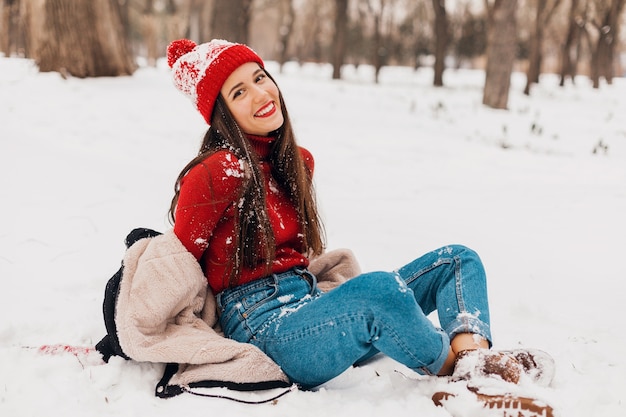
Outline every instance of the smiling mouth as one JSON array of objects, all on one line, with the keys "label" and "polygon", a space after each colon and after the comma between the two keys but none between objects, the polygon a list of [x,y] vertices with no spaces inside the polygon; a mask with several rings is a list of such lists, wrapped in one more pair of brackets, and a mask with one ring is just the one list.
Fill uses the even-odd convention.
[{"label": "smiling mouth", "polygon": [[256,113],[255,112],[254,117],[267,117],[274,113],[276,110],[276,106],[274,102],[272,102],[274,101],[270,102],[262,108]]}]

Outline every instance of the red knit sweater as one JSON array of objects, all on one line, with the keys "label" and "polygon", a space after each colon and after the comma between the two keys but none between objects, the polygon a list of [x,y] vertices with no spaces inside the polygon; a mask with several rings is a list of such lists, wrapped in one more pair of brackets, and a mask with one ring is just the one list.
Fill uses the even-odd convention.
[{"label": "red knit sweater", "polygon": [[[216,295],[227,287],[230,273],[228,267],[235,250],[234,227],[234,219],[239,189],[243,175],[239,159],[225,149],[210,155],[202,162],[194,167],[186,174],[181,182],[179,198],[176,210],[174,232],[186,248],[196,257],[203,267],[211,288]],[[264,178],[268,214],[275,238],[276,248],[275,259],[271,268],[271,273],[282,273],[294,267],[308,267],[308,260],[302,253],[302,240],[295,208],[271,176],[271,167],[267,159],[273,138],[251,136],[249,139],[261,160],[261,166]],[[264,264],[252,268],[243,267],[238,283],[243,284],[268,275]],[[303,157],[307,166],[313,173],[314,160],[308,149],[300,148]]]}]

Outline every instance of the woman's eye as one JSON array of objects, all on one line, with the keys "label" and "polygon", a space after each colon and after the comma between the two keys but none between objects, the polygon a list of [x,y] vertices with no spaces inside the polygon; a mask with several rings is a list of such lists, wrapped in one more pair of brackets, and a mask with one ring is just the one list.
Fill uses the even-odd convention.
[{"label": "woman's eye", "polygon": [[261,81],[265,78],[266,78],[266,75],[264,74],[260,74],[256,77],[255,82],[257,82],[257,83]]},{"label": "woman's eye", "polygon": [[233,94],[233,99],[237,98],[238,97],[243,94],[243,90],[241,88],[240,90],[236,90]]}]

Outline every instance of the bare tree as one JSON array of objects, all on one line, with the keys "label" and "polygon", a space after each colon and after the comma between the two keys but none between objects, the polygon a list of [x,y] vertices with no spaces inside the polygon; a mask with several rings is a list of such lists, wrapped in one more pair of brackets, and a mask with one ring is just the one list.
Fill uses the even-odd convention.
[{"label": "bare tree", "polygon": [[334,35],[334,1],[328,0],[310,0],[305,2],[300,2],[295,26],[296,30],[293,34],[293,39],[289,42],[293,42],[295,53],[299,61],[331,62],[327,52],[332,43],[332,39]]},{"label": "bare tree", "polygon": [[212,24],[211,25],[213,38],[222,38],[233,42],[237,42],[247,44],[249,40],[249,23],[251,18],[252,0],[215,0],[214,4]]},{"label": "bare tree", "polygon": [[611,84],[614,74],[614,58],[616,46],[619,38],[619,20],[622,12],[626,4],[626,0],[609,0],[607,5],[603,8],[597,2],[598,12],[597,16],[592,23],[597,28],[598,36],[596,46],[592,53],[591,60],[591,77],[594,88],[598,88],[600,83],[600,78],[604,77],[607,83]]},{"label": "bare tree", "polygon": [[23,49],[18,40],[21,32],[20,17],[20,0],[3,0],[2,3],[0,30],[0,50],[4,52],[8,57],[16,53],[21,49]]},{"label": "bare tree", "polygon": [[562,0],[536,0],[536,13],[534,27],[531,33],[530,39],[529,58],[529,62],[527,70],[527,82],[523,93],[529,96],[532,83],[538,83],[541,70],[542,56],[542,47],[545,29],[548,27],[550,21]]},{"label": "bare tree", "polygon": [[209,41],[213,37],[211,32],[214,19],[213,9],[214,5],[214,1],[198,0],[186,0],[182,10],[183,17],[180,21],[182,24],[180,28],[185,37],[201,42]]},{"label": "bare tree", "polygon": [[0,0],[0,50],[8,56],[14,55],[27,58],[32,58],[35,52],[37,39],[35,38],[38,34],[42,19],[42,15],[35,10],[35,3],[33,0]]},{"label": "bare tree", "polygon": [[383,65],[383,61],[385,52],[383,45],[382,34],[382,27],[383,15],[386,4],[386,0],[368,0],[367,3],[369,15],[373,17],[373,28],[371,48],[371,63],[374,67],[375,73],[375,82],[378,83],[380,71]]},{"label": "bare tree", "polygon": [[341,79],[341,67],[343,66],[345,58],[347,43],[348,13],[348,0],[335,0],[335,40],[333,46],[332,58],[333,70],[333,79]]},{"label": "bare tree", "polygon": [[296,16],[293,0],[281,0],[279,5],[280,9],[279,38],[279,60],[281,71],[283,66],[288,59],[289,48]]},{"label": "bare tree", "polygon": [[37,11],[42,17],[43,25],[37,45],[35,57],[41,71],[55,71],[79,77],[131,75],[136,68],[125,34],[121,17],[120,6],[117,0],[94,0],[86,1],[64,0],[44,0],[42,9]]},{"label": "bare tree", "polygon": [[486,48],[486,22],[484,14],[474,14],[468,2],[459,13],[452,15],[451,23],[454,29],[455,25],[457,35],[452,37],[454,43],[455,65],[459,67],[466,61],[470,62],[477,57],[484,56]]},{"label": "bare tree", "polygon": [[511,77],[516,54],[516,13],[517,0],[495,0],[491,3],[485,0],[485,7],[487,11],[488,21],[487,60],[483,100],[483,104],[496,109],[507,109]]},{"label": "bare tree", "polygon": [[448,28],[448,19],[446,9],[445,0],[432,0],[433,6],[435,13],[435,53],[434,76],[434,86],[443,86],[443,75],[445,68],[445,61],[449,39]]},{"label": "bare tree", "polygon": [[141,32],[146,49],[148,65],[152,66],[156,66],[156,60],[158,57],[158,22],[154,7],[154,0],[145,0],[145,5],[141,17]]},{"label": "bare tree", "polygon": [[584,25],[584,20],[580,15],[579,6],[580,0],[571,0],[568,18],[568,27],[566,37],[561,52],[560,86],[564,86],[566,78],[569,77],[573,82],[577,73],[577,65],[580,57],[581,41]]},{"label": "bare tree", "polygon": [[366,0],[367,14],[373,19],[372,26],[371,58],[371,63],[374,67],[375,73],[375,82],[378,83],[380,71],[387,61],[389,51],[387,43],[386,35],[390,33],[390,30],[386,30],[386,25],[393,26],[393,19],[389,16],[386,21],[388,7],[393,5],[389,4],[394,0]]},{"label": "bare tree", "polygon": [[431,1],[421,1],[409,2],[407,6],[407,13],[402,22],[397,26],[398,30],[398,38],[396,41],[402,51],[407,64],[412,66],[416,69],[420,68],[422,56],[432,56],[433,40],[434,36],[432,26],[424,22],[434,22],[434,12],[431,6]]}]

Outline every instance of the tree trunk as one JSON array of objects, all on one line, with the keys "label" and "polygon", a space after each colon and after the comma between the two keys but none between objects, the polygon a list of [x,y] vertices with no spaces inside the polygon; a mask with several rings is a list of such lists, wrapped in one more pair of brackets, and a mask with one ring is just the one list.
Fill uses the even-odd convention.
[{"label": "tree trunk", "polygon": [[182,5],[179,7],[174,0],[167,0],[166,4],[165,33],[165,38],[167,43],[173,40],[183,38],[191,39],[189,35],[189,10],[190,6],[186,5]]},{"label": "tree trunk", "polygon": [[592,52],[591,77],[594,88],[599,88],[600,78],[604,77],[608,84],[611,84],[614,74],[614,53],[619,37],[619,20],[623,9],[626,3],[626,0],[612,0],[610,5],[604,15],[598,28],[599,35],[595,50]]},{"label": "tree trunk", "polygon": [[383,66],[384,62],[384,58],[385,52],[382,40],[381,26],[382,16],[382,12],[374,16],[374,25],[375,27],[373,35],[373,53],[372,58],[375,74],[375,83],[379,83],[379,79],[380,71]]},{"label": "tree trunk", "polygon": [[374,73],[375,83],[379,82],[380,71],[385,64],[387,59],[387,49],[384,43],[383,34],[384,17],[388,0],[378,0],[378,7],[373,7],[371,3],[368,3],[370,12],[373,16],[373,27],[372,64],[374,67],[375,75]]},{"label": "tree trunk", "polygon": [[541,73],[541,66],[543,55],[542,48],[543,44],[544,32],[561,1],[562,0],[554,0],[550,3],[546,0],[538,0],[537,3],[535,25],[534,31],[531,35],[529,62],[527,73],[527,83],[523,94],[529,95],[532,84],[539,82],[539,77]]},{"label": "tree trunk", "polygon": [[174,29],[183,34],[182,37],[188,38],[200,43],[209,42],[212,38],[212,26],[215,20],[214,11],[214,2],[201,0],[188,0],[184,6],[184,18],[179,22],[174,23]]},{"label": "tree trunk", "polygon": [[348,4],[348,0],[336,0],[335,3],[336,10],[335,21],[335,37],[333,47],[333,74],[332,79],[341,79],[341,67],[343,66],[346,52],[347,32],[348,18],[347,14]]},{"label": "tree trunk", "polygon": [[158,20],[154,10],[154,0],[147,0],[143,13],[141,16],[140,21],[141,32],[143,37],[143,42],[146,48],[146,56],[148,65],[154,67],[156,66],[156,61],[159,55],[158,50]]},{"label": "tree trunk", "polygon": [[41,72],[56,71],[78,77],[115,76],[132,74],[136,67],[125,36],[120,14],[120,7],[117,0],[96,0],[86,1],[64,0],[45,0],[43,8],[44,18],[43,28],[35,57]]},{"label": "tree trunk", "polygon": [[20,0],[3,0],[2,5],[0,27],[0,51],[4,52],[7,57],[18,53],[25,48],[21,41],[23,32],[23,28],[21,24],[20,11]]},{"label": "tree trunk", "polygon": [[212,30],[212,37],[239,43],[248,44],[249,38],[249,28],[252,0],[215,0],[213,9]]},{"label": "tree trunk", "polygon": [[516,19],[515,15],[517,0],[496,0],[489,15],[486,75],[483,98],[483,104],[496,109],[507,109],[511,75],[516,55]]},{"label": "tree trunk", "polygon": [[281,25],[279,29],[279,42],[280,46],[279,61],[281,72],[282,70],[283,66],[287,61],[289,57],[289,41],[292,35],[295,18],[295,10],[292,0],[282,0],[281,5]]},{"label": "tree trunk", "polygon": [[432,0],[435,13],[435,52],[434,75],[434,86],[443,86],[443,75],[445,68],[445,61],[448,43],[448,21],[445,4],[445,0]]},{"label": "tree trunk", "polygon": [[577,18],[578,0],[571,0],[570,10],[569,15],[568,30],[561,54],[560,86],[564,86],[567,76],[574,82],[577,70],[578,57],[576,53],[580,40],[580,28]]},{"label": "tree trunk", "polygon": [[529,95],[530,93],[530,88],[533,83],[537,83],[539,78],[541,57],[541,48],[543,36],[544,23],[542,20],[542,16],[547,3],[543,0],[538,0],[536,8],[535,25],[533,32],[531,33],[529,45],[529,59],[527,71],[527,82],[524,90],[524,94]]}]

